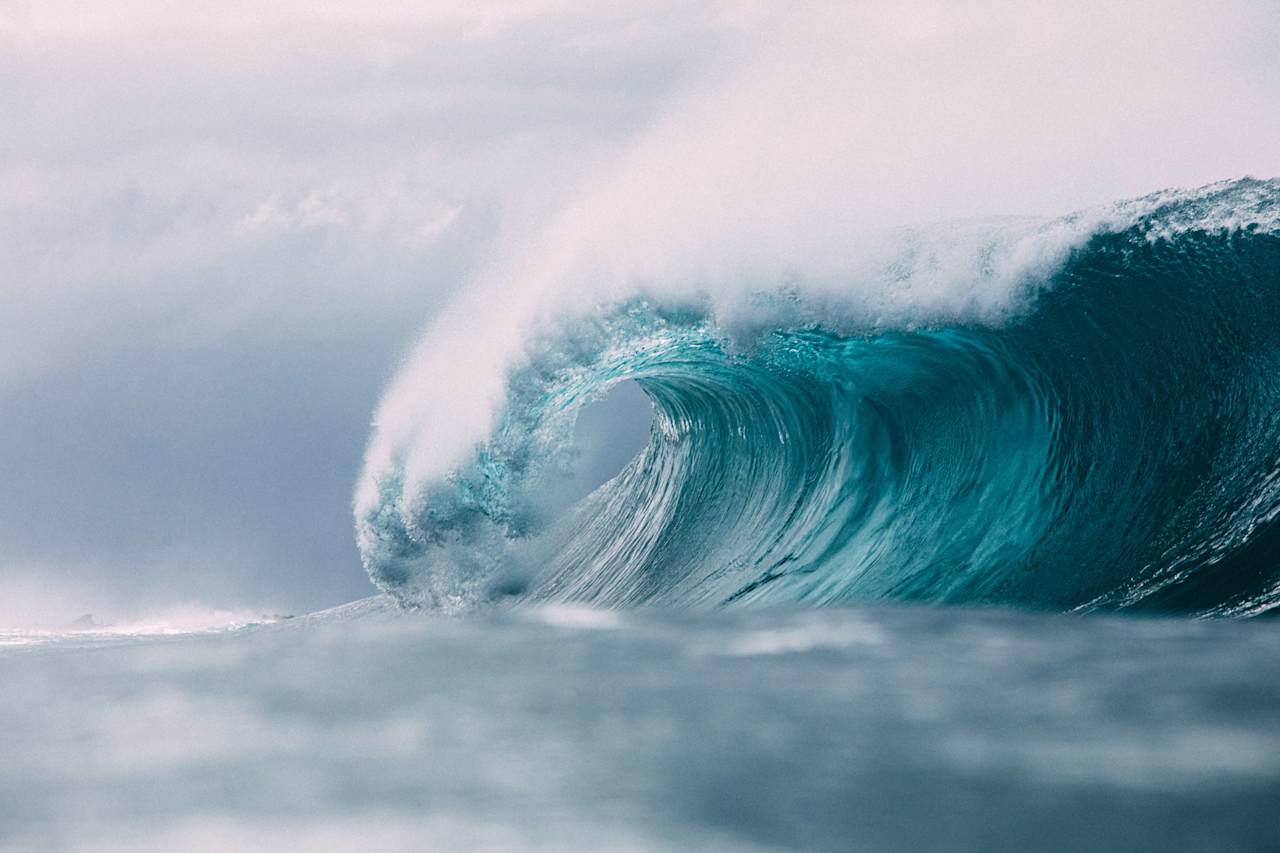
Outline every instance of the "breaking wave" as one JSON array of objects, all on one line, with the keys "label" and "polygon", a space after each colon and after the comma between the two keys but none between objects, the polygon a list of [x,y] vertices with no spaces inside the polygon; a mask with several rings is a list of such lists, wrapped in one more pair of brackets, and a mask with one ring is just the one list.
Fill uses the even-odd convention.
[{"label": "breaking wave", "polygon": [[[409,603],[457,610],[504,594],[615,606],[813,603],[889,600],[1010,604],[1045,609],[1139,609],[1207,614],[1254,614],[1280,605],[1280,182],[1245,179],[1186,192],[1169,192],[1050,222],[971,223],[895,233],[859,280],[818,288],[800,278],[729,292],[638,284],[583,306],[564,294],[519,325],[461,311],[443,320],[383,402],[356,498],[356,539],[375,585]],[[650,442],[618,475],[579,500],[559,486],[575,464],[574,425],[579,411],[625,380],[635,380],[653,404]],[[519,338],[500,359],[484,356],[486,340]]]}]

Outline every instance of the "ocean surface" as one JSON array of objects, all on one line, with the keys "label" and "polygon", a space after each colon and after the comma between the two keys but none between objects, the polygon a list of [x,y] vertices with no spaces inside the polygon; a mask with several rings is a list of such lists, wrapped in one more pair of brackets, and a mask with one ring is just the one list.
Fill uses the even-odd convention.
[{"label": "ocean surface", "polygon": [[161,636],[79,633],[0,645],[0,850],[40,850],[729,850],[1142,850],[1275,849],[1280,788],[1280,630],[1272,620],[1186,620],[907,606],[693,613],[644,609],[616,612],[557,603],[453,618],[401,610],[386,599],[373,599],[323,614],[217,633]]}]

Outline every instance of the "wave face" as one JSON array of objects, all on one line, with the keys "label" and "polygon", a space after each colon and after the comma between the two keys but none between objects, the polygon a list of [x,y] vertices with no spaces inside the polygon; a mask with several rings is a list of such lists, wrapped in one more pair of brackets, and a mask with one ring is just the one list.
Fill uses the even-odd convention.
[{"label": "wave face", "polygon": [[[1211,614],[1256,614],[1280,605],[1280,237],[1280,182],[1247,180],[1143,199],[1091,230],[1044,275],[1028,276],[1017,311],[895,326],[824,321],[831,304],[792,289],[756,298],[758,323],[745,342],[706,301],[632,298],[569,321],[530,344],[527,357],[509,372],[489,433],[448,474],[415,480],[402,454],[371,455],[357,503],[357,542],[375,584],[410,603],[454,609],[508,593],[610,606],[829,603],[880,600],[1010,604],[1045,609],[1140,609]],[[614,478],[577,503],[558,496],[556,485],[574,460],[573,429],[578,409],[631,378],[652,400],[654,417],[649,445]]]}]

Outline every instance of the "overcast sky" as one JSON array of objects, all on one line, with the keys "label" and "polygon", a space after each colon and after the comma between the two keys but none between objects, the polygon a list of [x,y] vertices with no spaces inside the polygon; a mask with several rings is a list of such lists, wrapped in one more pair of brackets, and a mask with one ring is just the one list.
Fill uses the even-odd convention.
[{"label": "overcast sky", "polygon": [[[1061,101],[1096,122],[1078,127],[1061,147],[1082,153],[1070,179],[1029,207],[1093,202],[1177,183],[1274,172],[1278,162],[1257,152],[1277,148],[1277,14],[1268,3],[1165,7],[1060,20],[980,3],[862,23],[855,12],[824,13],[864,39],[849,46],[865,67],[843,66],[861,86],[805,101],[806,77],[740,75],[740,68],[807,68],[815,19],[796,27],[790,4],[531,1],[521,2],[353,3],[0,0],[0,593],[0,623],[135,612],[180,601],[299,612],[371,593],[352,544],[351,493],[380,393],[434,311],[514,235],[529,235],[639,141],[686,125],[723,91],[734,93],[734,112],[720,116],[710,145],[730,144],[778,119],[765,138],[773,158],[830,116],[841,138],[856,138],[865,123],[908,114],[906,144],[924,135],[955,131],[968,145],[992,121],[973,105],[1004,99],[998,44],[1017,45],[1010,62],[1051,55],[1041,78],[1007,75],[1011,101],[993,110],[1012,135],[1029,130],[1013,119],[1019,104]],[[932,80],[955,77],[946,58],[981,53],[985,62],[959,100],[939,101]],[[1046,169],[1043,156],[991,162],[951,191],[970,194],[1003,168]],[[781,198],[806,172],[802,156],[767,187]],[[875,27],[912,31],[907,48],[876,53],[885,35]],[[1114,139],[1095,131],[1103,118],[1119,129]]]}]

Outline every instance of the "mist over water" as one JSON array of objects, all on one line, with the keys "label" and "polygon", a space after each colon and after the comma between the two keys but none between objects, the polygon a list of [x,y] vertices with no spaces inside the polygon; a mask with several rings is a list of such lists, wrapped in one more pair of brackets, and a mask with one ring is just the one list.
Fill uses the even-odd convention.
[{"label": "mist over water", "polygon": [[[1027,276],[1047,272],[1098,223],[1080,220],[1011,241],[977,225],[954,224],[971,217],[1052,216],[1168,187],[1193,186],[1225,178],[1280,175],[1280,156],[1263,140],[1275,137],[1277,82],[1261,73],[1278,24],[1256,7],[1221,22],[1205,9],[1086,5],[1042,15],[1011,4],[985,14],[924,3],[894,10],[806,9],[770,21],[737,57],[686,92],[615,158],[597,166],[558,214],[535,229],[512,234],[436,319],[380,405],[369,455],[379,465],[389,453],[404,453],[411,482],[443,474],[489,429],[503,395],[502,378],[541,329],[569,315],[643,295],[671,301],[708,298],[721,319],[750,321],[749,294],[786,288],[827,301],[834,317],[893,324],[1000,316],[1015,308]],[[930,226],[925,234],[902,234],[903,226]],[[465,371],[450,357],[467,352]]]},{"label": "mist over water", "polygon": [[[1247,316],[1272,309],[1276,185],[1238,176],[1280,172],[1259,131],[1276,120],[1260,107],[1274,84],[1256,77],[1254,33],[1207,26],[1204,10],[1086,9],[1041,16],[1010,6],[988,16],[929,6],[902,11],[802,10],[686,93],[615,159],[603,164],[545,227],[512,236],[434,320],[380,403],[356,498],[357,542],[374,583],[409,602],[453,609],[486,599],[486,577],[515,565],[542,578],[542,594],[611,604],[835,601],[892,598],[1018,603],[1038,607],[1132,606],[1222,557],[1270,524],[1270,456],[1215,448],[1164,483],[1132,483],[1142,519],[1219,488],[1222,522],[1199,540],[1135,520],[1141,545],[1113,558],[1090,514],[1107,502],[1088,498],[1124,465],[1093,431],[1151,430],[1153,446],[1195,444],[1194,423],[1172,420],[1121,385],[1196,396],[1195,382],[1234,383],[1270,401],[1265,378],[1275,345]],[[580,407],[623,379],[636,379],[659,412],[649,449],[573,514],[537,484],[573,468],[572,424]],[[1167,300],[1160,321],[1188,337],[1168,343],[1178,376],[1160,376],[1161,364],[1126,372],[1124,349],[1161,345],[1120,331],[1150,314],[1153,287]],[[1250,612],[1271,606],[1271,567],[1248,563],[1265,576],[1255,586],[1166,599],[1179,609]],[[1194,313],[1213,315],[1253,380],[1231,378],[1195,361]],[[1080,358],[1118,388],[1114,402],[1075,388],[1065,366]],[[1264,433],[1267,427],[1215,397],[1185,405]],[[1249,486],[1221,491],[1227,457],[1246,467]],[[1133,61],[1145,25],[1163,36]],[[1245,95],[1224,104],[1219,87],[1235,82]],[[1031,561],[1048,577],[1013,582]],[[954,395],[949,412],[929,409],[943,393]]]}]

